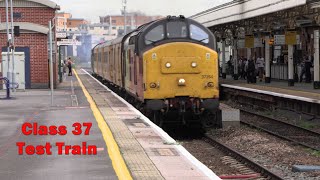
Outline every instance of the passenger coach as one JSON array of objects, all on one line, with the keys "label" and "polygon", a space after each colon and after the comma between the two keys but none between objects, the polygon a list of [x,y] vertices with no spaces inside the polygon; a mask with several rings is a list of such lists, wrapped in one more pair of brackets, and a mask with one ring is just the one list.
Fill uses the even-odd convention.
[{"label": "passenger coach", "polygon": [[218,67],[217,54],[215,50],[215,39],[212,33],[206,28],[193,20],[182,17],[169,16],[166,18],[157,20],[141,26],[139,28],[123,37],[97,45],[93,50],[92,63],[93,75],[97,77],[110,87],[114,91],[118,93],[123,97],[148,116],[157,124],[161,125],[170,121],[178,122],[186,125],[197,123],[206,127],[221,126],[221,114],[219,108],[219,98]]}]

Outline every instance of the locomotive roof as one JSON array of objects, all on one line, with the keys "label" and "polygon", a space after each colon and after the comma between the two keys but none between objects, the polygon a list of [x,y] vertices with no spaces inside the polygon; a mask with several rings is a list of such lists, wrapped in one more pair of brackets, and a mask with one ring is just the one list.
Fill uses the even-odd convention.
[{"label": "locomotive roof", "polygon": [[124,43],[125,40],[132,35],[136,35],[137,34],[142,33],[147,30],[148,30],[149,27],[155,24],[160,23],[163,21],[173,21],[179,19],[186,19],[186,20],[196,24],[202,25],[195,21],[191,19],[185,17],[181,15],[177,17],[175,16],[168,16],[165,18],[163,18],[156,20],[150,22],[142,25],[140,26],[136,29],[121,37],[119,37],[110,41],[105,42],[100,44],[93,48],[93,49],[98,48],[105,47],[111,45],[120,43]]}]

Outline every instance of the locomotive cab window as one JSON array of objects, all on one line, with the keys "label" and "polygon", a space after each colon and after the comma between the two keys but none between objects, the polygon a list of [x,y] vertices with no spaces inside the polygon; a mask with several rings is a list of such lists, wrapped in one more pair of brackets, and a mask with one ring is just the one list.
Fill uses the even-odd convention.
[{"label": "locomotive cab window", "polygon": [[204,30],[199,27],[195,25],[191,24],[190,27],[190,35],[191,39],[192,39],[205,43],[209,43],[209,36]]},{"label": "locomotive cab window", "polygon": [[164,27],[163,25],[159,25],[157,26],[148,32],[145,36],[145,44],[148,45],[154,43],[163,39],[164,39]]},{"label": "locomotive cab window", "polygon": [[170,38],[183,38],[187,37],[187,26],[185,22],[179,22],[176,21],[172,22],[168,22],[167,25],[167,37]]},{"label": "locomotive cab window", "polygon": [[129,41],[129,45],[131,45],[135,44],[136,40],[136,36],[131,36],[133,37],[130,37]]}]

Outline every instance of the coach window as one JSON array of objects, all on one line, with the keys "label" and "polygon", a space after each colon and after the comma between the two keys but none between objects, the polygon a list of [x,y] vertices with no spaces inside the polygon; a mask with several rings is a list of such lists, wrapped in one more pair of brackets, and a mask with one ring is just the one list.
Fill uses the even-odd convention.
[{"label": "coach window", "polygon": [[148,32],[145,36],[145,44],[148,45],[154,43],[163,39],[164,39],[164,27],[163,25],[159,25],[157,26]]},{"label": "coach window", "polygon": [[167,25],[167,37],[170,38],[183,38],[187,37],[187,27],[185,22],[177,21],[173,22],[168,22]]},{"label": "coach window", "polygon": [[209,43],[209,36],[204,30],[199,27],[195,25],[191,24],[190,27],[190,35],[191,39],[192,39],[205,43]]}]

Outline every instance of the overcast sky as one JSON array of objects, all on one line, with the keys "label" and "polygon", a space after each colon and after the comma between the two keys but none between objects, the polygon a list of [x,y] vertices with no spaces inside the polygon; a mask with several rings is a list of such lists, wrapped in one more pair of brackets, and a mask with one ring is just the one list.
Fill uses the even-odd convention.
[{"label": "overcast sky", "polygon": [[[197,13],[221,4],[232,0],[127,0],[127,9],[130,11],[134,11],[138,10],[143,12],[149,15],[161,15],[165,16],[170,15],[179,15],[181,14],[187,17]],[[98,22],[100,16],[111,14],[119,14],[121,13],[120,9],[122,9],[122,0],[52,0],[61,6],[61,11],[68,12],[72,13],[74,18],[84,18],[93,22]]]}]

